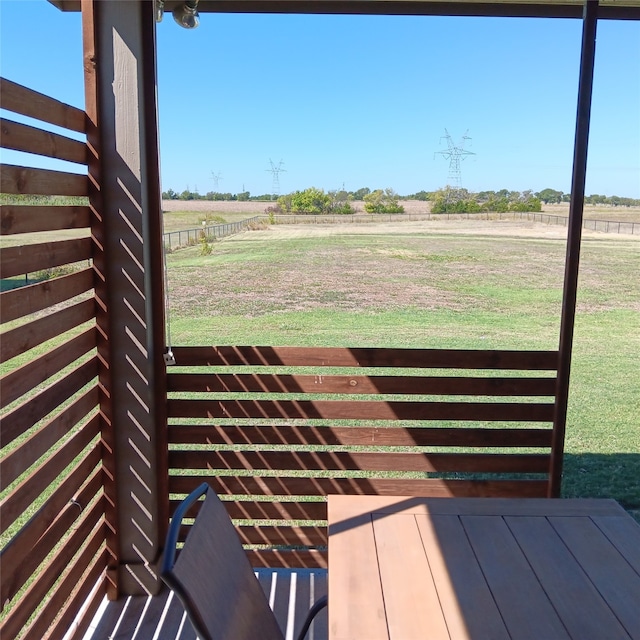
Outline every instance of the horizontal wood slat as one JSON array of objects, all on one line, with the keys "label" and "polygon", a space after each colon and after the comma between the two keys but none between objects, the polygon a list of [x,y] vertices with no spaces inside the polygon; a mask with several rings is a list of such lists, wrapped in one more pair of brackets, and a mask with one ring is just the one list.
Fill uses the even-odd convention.
[{"label": "horizontal wood slat", "polygon": [[523,428],[483,428],[407,427],[330,426],[215,425],[170,425],[168,431],[170,444],[285,444],[318,446],[331,445],[410,446],[457,446],[480,447],[551,447],[552,430],[548,428],[527,429]]},{"label": "horizontal wood slat", "polygon": [[309,550],[247,550],[247,556],[252,567],[283,568],[328,568],[328,555],[327,550],[321,550],[311,549]]},{"label": "horizontal wood slat", "polygon": [[43,243],[8,247],[3,249],[0,261],[0,269],[4,277],[8,278],[84,261],[89,261],[92,256],[92,239],[87,237]]},{"label": "horizontal wood slat", "polygon": [[549,422],[553,420],[553,404],[541,403],[411,402],[381,401],[301,401],[215,400],[174,400],[168,400],[168,417],[173,418],[204,418],[275,419],[372,420],[439,420]]},{"label": "horizontal wood slat", "polygon": [[89,182],[87,175],[44,169],[40,169],[3,164],[0,167],[0,192],[11,194],[49,195],[68,196],[88,196]]},{"label": "horizontal wood slat", "polygon": [[23,395],[31,391],[46,380],[64,369],[76,360],[87,354],[96,347],[96,327],[91,327],[85,331],[24,365],[14,370],[0,378],[0,387],[2,391],[0,398],[0,408],[4,408]]},{"label": "horizontal wood slat", "polygon": [[0,108],[17,113],[71,130],[83,133],[86,131],[85,111],[54,99],[44,94],[32,90],[4,78],[0,78]]},{"label": "horizontal wood slat", "polygon": [[30,153],[81,164],[87,164],[87,149],[85,143],[71,138],[5,119],[0,118],[0,126],[2,134],[1,144],[3,148]]},{"label": "horizontal wood slat", "polygon": [[[244,520],[291,520],[327,520],[327,505],[325,501],[317,502],[255,501],[238,499],[222,501],[231,519]],[[191,518],[196,516],[200,503],[196,503],[187,513],[186,517]],[[177,500],[170,500],[170,512],[174,513],[181,501]]]},{"label": "horizontal wood slat", "polygon": [[469,369],[556,370],[558,361],[558,351],[464,350],[395,349],[379,348],[332,348],[235,346],[223,347],[172,347],[177,366],[298,366],[321,367],[373,367]]},{"label": "horizontal wood slat", "polygon": [[97,445],[85,456],[74,470],[51,495],[31,518],[3,549],[0,555],[0,573],[2,602],[6,602],[6,596],[12,588],[12,576],[16,575],[22,563],[27,562],[36,561],[35,568],[44,559],[67,534],[69,530],[103,487],[102,468],[97,468],[101,460],[101,450]]},{"label": "horizontal wood slat", "polygon": [[0,235],[5,235],[86,228],[90,227],[91,219],[90,207],[86,206],[44,206],[10,205],[0,205]]},{"label": "horizontal wood slat", "polygon": [[351,452],[259,451],[201,451],[169,451],[169,467],[176,469],[255,470],[259,475],[259,470],[279,470],[348,471],[359,470],[374,471],[490,473],[546,473],[549,467],[549,455],[536,454],[400,453],[391,452],[373,453]]},{"label": "horizontal wood slat", "polygon": [[[6,323],[31,314],[36,313],[91,290],[94,285],[94,275],[91,267],[77,272],[35,284],[4,292],[0,296],[0,323]],[[57,329],[53,335],[58,335]],[[4,336],[3,344],[7,336]],[[47,320],[51,320],[50,315]]]},{"label": "horizontal wood slat", "polygon": [[37,422],[59,407],[93,379],[98,375],[97,356],[89,360],[79,365],[63,377],[0,418],[0,435],[1,447],[5,446],[34,426]]},{"label": "horizontal wood slat", "polygon": [[98,389],[97,384],[68,406],[9,453],[0,462],[0,491],[3,491],[26,470],[47,452],[76,425],[92,411],[96,409],[99,401]]},{"label": "horizontal wood slat", "polygon": [[[33,614],[39,603],[45,601],[45,597],[58,578],[69,564],[71,558],[81,549],[85,546],[85,542],[100,521],[102,513],[101,504],[96,503],[75,526],[70,536],[49,560],[46,565],[38,573],[38,579],[33,582],[7,617],[6,624],[11,628],[22,628]],[[16,576],[12,576],[15,580],[8,597],[13,598],[18,589],[22,587],[32,574],[25,574],[23,567],[21,565]],[[104,542],[104,531],[100,532],[95,532],[92,538],[95,546],[96,535],[101,535]]]},{"label": "horizontal wood slat", "polygon": [[[176,496],[186,494],[205,478],[222,499],[244,545],[264,547],[247,551],[255,566],[326,566],[326,556],[314,554],[326,546],[326,503],[321,499],[330,494],[354,494],[452,497],[543,497],[547,496],[558,352],[275,347],[172,347],[177,366],[168,368],[169,490],[177,507]],[[357,369],[397,368],[391,376]],[[517,451],[526,447],[543,450],[535,453]],[[438,376],[428,369],[449,370]],[[291,367],[309,368],[292,374]],[[417,447],[446,448],[426,451]],[[194,418],[202,424],[185,424]],[[462,448],[492,450],[471,452]],[[524,424],[547,423],[533,428]],[[391,447],[411,447],[405,452]]]},{"label": "horizontal wood slat", "polygon": [[[216,493],[227,495],[325,496],[331,494],[396,495],[444,497],[546,497],[547,481],[531,480],[460,480],[426,479],[349,478],[255,477],[223,476],[208,476],[206,479]],[[169,493],[187,494],[198,486],[203,480],[203,476],[171,475],[169,479]]]},{"label": "horizontal wood slat", "polygon": [[451,395],[526,396],[553,396],[555,392],[556,378],[487,378],[453,377],[386,376],[292,375],[244,374],[168,373],[168,392],[253,393],[328,394],[396,394]]},{"label": "horizontal wood slat", "polygon": [[100,422],[96,415],[84,425],[73,436],[52,455],[26,478],[7,496],[0,502],[0,534],[7,530],[38,498],[56,479],[60,477],[77,456],[83,451],[98,434],[100,429]]},{"label": "horizontal wood slat", "polygon": [[45,605],[39,612],[35,620],[31,622],[25,633],[25,638],[45,638],[52,624],[60,613],[65,608],[65,604],[83,582],[82,577],[91,566],[94,570],[90,579],[86,580],[92,587],[97,577],[104,569],[104,561],[105,555],[103,551],[101,560],[97,562],[99,552],[104,545],[105,535],[103,528],[98,528],[77,557],[64,571],[61,580],[47,599]]},{"label": "horizontal wood slat", "polygon": [[[2,334],[0,342],[0,362],[5,362],[16,356],[24,353],[50,339],[61,335],[83,324],[95,319],[95,311],[96,307],[94,299],[90,298],[53,312],[44,317],[34,320]],[[89,329],[95,332],[95,326]]]}]

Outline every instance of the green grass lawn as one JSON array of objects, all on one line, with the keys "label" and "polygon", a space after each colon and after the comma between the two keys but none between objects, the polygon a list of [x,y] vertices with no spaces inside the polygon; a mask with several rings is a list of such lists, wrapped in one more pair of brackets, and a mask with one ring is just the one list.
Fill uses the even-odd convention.
[{"label": "green grass lawn", "polygon": [[[174,345],[236,345],[365,346],[437,348],[556,349],[558,345],[565,246],[563,237],[544,237],[534,229],[510,228],[500,223],[484,223],[475,229],[432,230],[425,222],[422,226],[362,231],[352,228],[249,231],[214,243],[212,255],[202,256],[196,246],[168,255],[171,337]],[[570,497],[610,497],[620,501],[627,509],[640,513],[640,430],[639,422],[640,372],[637,361],[640,350],[640,241],[593,233],[584,237],[567,430],[564,495]],[[490,225],[500,225],[500,235],[491,232]]]}]

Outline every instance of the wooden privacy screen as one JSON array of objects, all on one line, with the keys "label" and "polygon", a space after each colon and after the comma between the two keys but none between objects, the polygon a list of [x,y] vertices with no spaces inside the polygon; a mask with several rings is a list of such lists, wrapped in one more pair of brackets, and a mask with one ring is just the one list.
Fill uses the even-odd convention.
[{"label": "wooden privacy screen", "polygon": [[[106,568],[102,469],[99,436],[95,314],[89,208],[81,199],[24,196],[87,196],[86,143],[2,118],[2,147],[80,164],[81,174],[8,165],[0,167],[3,202],[0,209],[2,236],[0,318],[2,324],[0,359],[2,366],[0,409],[1,466],[0,471],[0,518],[3,546],[0,558],[0,598],[3,609],[1,638],[62,638]],[[82,111],[3,79],[0,83],[0,108],[84,134],[86,114]]]},{"label": "wooden privacy screen", "polygon": [[169,368],[168,385],[170,491],[173,510],[181,498],[205,479],[223,499],[255,566],[326,566],[326,497],[327,493],[442,496],[508,496],[543,497],[547,495],[558,353],[550,352],[262,347],[178,347],[173,350],[178,366]]}]

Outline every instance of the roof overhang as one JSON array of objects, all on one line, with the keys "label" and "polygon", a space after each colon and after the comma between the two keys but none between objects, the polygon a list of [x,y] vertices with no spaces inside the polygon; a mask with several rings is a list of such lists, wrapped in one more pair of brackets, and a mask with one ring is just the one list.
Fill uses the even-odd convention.
[{"label": "roof overhang", "polygon": [[[262,13],[305,14],[431,15],[440,16],[470,16],[580,18],[583,13],[584,0],[372,0],[200,0],[198,7],[199,13]],[[600,0],[598,17],[602,19],[640,19],[640,0]],[[48,0],[63,11],[80,11],[80,0]],[[170,11],[184,0],[165,0],[165,11]]]}]

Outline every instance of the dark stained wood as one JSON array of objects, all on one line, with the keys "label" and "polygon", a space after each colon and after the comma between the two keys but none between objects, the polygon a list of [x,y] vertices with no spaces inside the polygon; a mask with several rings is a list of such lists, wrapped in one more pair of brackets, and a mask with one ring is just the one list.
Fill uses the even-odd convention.
[{"label": "dark stained wood", "polygon": [[83,133],[85,129],[85,114],[82,110],[59,101],[6,79],[0,77],[0,108],[27,116],[68,129]]},{"label": "dark stained wood", "polygon": [[1,146],[4,148],[36,154],[81,164],[86,164],[86,143],[47,131],[1,118],[0,119],[0,128],[2,133]]},{"label": "dark stained wood", "polygon": [[[43,567],[39,567],[40,562],[36,565],[31,557],[26,557],[25,561],[11,577],[11,588],[7,590],[8,598],[13,599],[16,594],[29,579],[38,568],[38,579],[33,581],[27,591],[22,595],[9,616],[11,620],[10,626],[24,626],[33,613],[39,603],[43,602],[48,592],[67,566],[69,561],[84,544],[102,517],[102,505],[98,501],[94,506],[77,522],[67,538],[56,552]],[[33,554],[42,563],[42,555],[39,549]]]},{"label": "dark stained wood", "polygon": [[88,180],[86,175],[44,169],[40,169],[2,164],[0,168],[0,192],[12,194],[79,196],[86,196],[88,192]]},{"label": "dark stained wood", "polygon": [[0,322],[5,323],[48,308],[92,289],[94,284],[93,277],[93,271],[90,267],[81,271],[65,276],[4,292],[0,296]]},{"label": "dark stained wood", "polygon": [[86,228],[90,226],[90,210],[88,206],[38,206],[16,205],[0,205],[0,235],[7,235],[24,233]]},{"label": "dark stained wood", "polygon": [[[102,528],[98,528],[85,546],[71,564],[68,565],[56,587],[35,619],[29,625],[25,633],[25,638],[44,638],[56,618],[65,607],[68,599],[80,589],[89,590],[95,585],[95,580],[104,570],[104,532]],[[87,577],[86,582],[82,580],[83,574],[90,568],[94,569],[90,573],[95,578],[92,582]]]},{"label": "dark stained wood", "polygon": [[478,395],[501,396],[553,396],[555,392],[555,378],[486,378],[450,377],[384,376],[292,375],[257,374],[168,373],[168,392],[175,392],[274,393],[353,394],[409,394],[432,395]]},{"label": "dark stained wood", "polygon": [[40,420],[59,407],[66,400],[70,398],[97,375],[97,358],[93,358],[77,366],[62,378],[27,400],[0,418],[0,437],[3,447],[31,428]]},{"label": "dark stained wood", "polygon": [[[320,496],[334,494],[353,495],[398,495],[448,497],[544,497],[547,485],[546,481],[532,480],[472,480],[356,478],[319,478],[279,477],[208,476],[207,480],[216,493],[223,495],[243,495]],[[202,482],[203,476],[169,475],[169,493],[187,494]]]},{"label": "dark stained wood", "polygon": [[215,469],[222,470],[243,469],[255,471],[264,470],[328,470],[343,471],[360,470],[377,471],[468,472],[503,473],[544,473],[548,472],[549,454],[478,454],[400,453],[390,452],[370,453],[354,452],[254,451],[200,451],[169,451],[169,467],[176,469]]},{"label": "dark stained wood", "polygon": [[4,533],[22,514],[28,508],[41,496],[58,477],[62,476],[65,470],[73,461],[95,438],[99,432],[99,420],[91,419],[84,425],[47,459],[40,464],[36,470],[31,473],[14,489],[4,498],[0,507],[0,533]]},{"label": "dark stained wood", "polygon": [[[455,2],[438,0],[241,0],[200,0],[198,7],[200,13],[213,12],[332,14],[361,15],[410,15],[467,16],[573,18],[579,18],[581,14],[580,0],[492,0],[456,0]],[[640,19],[640,8],[633,1],[601,0],[599,19]],[[80,0],[49,0],[63,11],[78,11],[80,7]],[[177,3],[181,0],[168,0],[165,5],[165,16]]]},{"label": "dark stained wood", "polygon": [[97,386],[94,386],[50,420],[8,453],[0,462],[0,491],[4,491],[9,485],[41,457],[45,455],[61,439],[92,411],[96,409],[99,399]]},{"label": "dark stained wood", "polygon": [[549,422],[553,419],[553,403],[509,403],[445,402],[349,401],[231,400],[184,400],[169,399],[167,408],[169,418],[194,418],[282,419],[365,420],[449,420],[484,421]]},{"label": "dark stained wood", "polygon": [[306,549],[277,549],[255,550],[253,549],[246,552],[250,563],[253,567],[284,568],[327,568],[328,564],[328,555],[326,550]]},{"label": "dark stained wood", "polygon": [[237,531],[243,544],[273,545],[314,546],[326,546],[327,542],[327,532],[325,526],[317,527],[307,526],[303,527],[297,526],[239,526]]},{"label": "dark stained wood", "polygon": [[469,369],[556,370],[558,353],[554,351],[461,350],[360,348],[332,348],[235,346],[231,347],[173,347],[173,352],[178,366],[242,366],[246,365],[271,366],[352,367],[389,367]]},{"label": "dark stained wood", "polygon": [[[67,534],[84,512],[91,505],[102,488],[101,469],[95,469],[99,457],[97,447],[95,452],[83,461],[84,470],[87,474],[87,483],[83,486],[82,472],[76,473],[73,479],[67,479],[38,513],[40,517],[30,520],[7,545],[0,556],[0,577],[2,602],[6,601],[10,594],[18,591],[17,584],[26,579],[21,576],[30,576],[48,555]],[[99,511],[104,512],[104,501],[99,497]]]},{"label": "dark stained wood", "polygon": [[[279,501],[255,501],[238,497],[232,500],[225,500],[223,503],[230,517],[234,519],[267,520],[271,521],[276,520],[298,521],[311,520],[315,521],[326,520],[327,512],[326,502],[311,502],[307,500],[295,502]],[[177,500],[170,500],[170,512],[174,513],[181,501]],[[199,508],[197,503],[193,508],[188,511],[188,517],[195,517]]]},{"label": "dark stained wood", "polygon": [[0,268],[4,277],[12,277],[69,264],[85,261],[89,261],[92,255],[92,245],[91,238],[82,238],[10,247],[3,249],[2,256],[0,260]]},{"label": "dark stained wood", "polygon": [[0,342],[0,362],[5,362],[18,355],[24,353],[50,339],[58,336],[95,318],[95,301],[91,299],[86,299],[40,318],[24,324],[3,334],[3,338]]},{"label": "dark stained wood", "polygon": [[387,427],[352,426],[298,426],[282,425],[278,426],[232,425],[170,425],[168,431],[170,444],[284,444],[339,445],[402,446],[455,446],[490,447],[549,447],[551,443],[551,429],[509,428]]},{"label": "dark stained wood", "polygon": [[581,52],[571,190],[565,261],[559,344],[558,383],[554,415],[554,438],[550,472],[549,497],[560,497],[566,424],[577,294],[587,163],[596,40],[599,5],[598,0],[585,0],[584,5]]},{"label": "dark stained wood", "polygon": [[[84,579],[77,584],[65,605],[64,609],[51,626],[51,637],[59,637],[64,638],[66,633],[71,629],[75,632],[71,640],[82,640],[91,623],[94,615],[101,605],[105,593],[104,584],[100,584],[97,590],[92,593],[94,587],[104,572],[104,568],[107,562],[108,556],[107,549],[103,549],[95,559],[92,567]],[[78,612],[82,612],[82,618],[77,619]]]},{"label": "dark stained wood", "polygon": [[20,367],[14,369],[0,378],[0,387],[2,391],[0,402],[0,408],[4,408],[23,395],[34,389],[46,380],[64,369],[74,361],[85,355],[95,347],[96,336],[94,327],[90,327],[82,333]]}]

